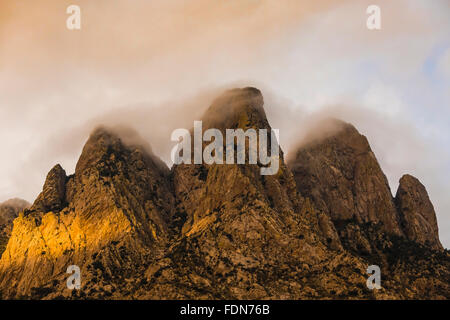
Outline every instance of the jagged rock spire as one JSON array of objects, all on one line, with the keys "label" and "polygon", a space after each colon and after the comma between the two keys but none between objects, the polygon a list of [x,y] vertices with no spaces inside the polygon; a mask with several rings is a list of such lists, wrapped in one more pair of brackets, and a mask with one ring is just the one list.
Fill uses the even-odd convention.
[{"label": "jagged rock spire", "polygon": [[401,178],[396,197],[393,199],[387,180],[378,163],[365,136],[361,135],[354,126],[336,119],[327,119],[307,137],[306,142],[301,145],[289,163],[295,177],[298,189],[302,195],[309,197],[313,200],[317,208],[328,214],[332,219],[337,227],[341,229],[340,235],[347,245],[357,251],[366,253],[371,253],[373,249],[371,243],[375,235],[361,229],[364,223],[369,223],[379,225],[378,234],[381,229],[386,235],[396,235],[427,246],[434,249],[443,249],[439,239],[436,217],[433,206],[423,185],[414,177],[406,175]]},{"label": "jagged rock spire", "polygon": [[269,129],[270,126],[267,120],[264,108],[264,100],[261,91],[252,87],[247,87],[245,88],[228,90],[216,99],[214,101],[203,116],[202,120],[205,128],[216,128],[220,130],[227,129],[235,129],[240,128],[245,130],[249,128],[262,129]]},{"label": "jagged rock spire", "polygon": [[43,190],[33,204],[31,208],[32,211],[39,211],[44,212],[54,211],[56,212],[61,210],[65,205],[65,186],[67,177],[64,169],[58,164],[52,168],[48,174],[45,182],[43,188]]},{"label": "jagged rock spire", "polygon": [[[366,137],[360,134],[353,125],[334,119],[330,119],[323,122],[322,127],[315,128],[314,136],[308,137],[308,142],[300,147],[296,152],[294,158],[288,161],[296,180],[298,189],[302,195],[312,198],[317,207],[328,214],[334,221],[345,220],[354,220],[359,223],[381,223],[385,232],[401,235],[402,231],[399,224],[399,219],[388,183],[387,179],[380,167],[376,158],[370,147]],[[322,136],[316,132],[325,132]]]},{"label": "jagged rock spire", "polygon": [[418,179],[408,174],[402,177],[399,182],[399,187],[395,198],[395,202],[399,211],[404,231],[407,238],[409,239],[436,249],[442,249],[438,234],[438,228],[436,216],[433,205],[430,200],[426,189]]},{"label": "jagged rock spire", "polygon": [[[426,194],[416,182],[403,181],[396,202],[401,211],[398,217],[386,180],[365,138],[351,125],[337,123],[341,130],[320,137],[316,135],[300,149],[293,164],[299,189],[305,197],[300,196],[293,176],[280,151],[280,169],[274,176],[261,176],[258,164],[226,165],[174,165],[171,171],[133,134],[102,128],[93,131],[83,150],[73,175],[66,177],[64,170],[57,166],[49,174],[41,196],[36,200],[34,209],[16,218],[10,240],[0,260],[0,298],[28,297],[33,299],[78,298],[120,299],[129,298],[152,299],[230,299],[403,298],[446,298],[450,297],[449,276],[449,254],[444,251],[435,251],[404,238],[401,229],[405,222],[417,226],[416,222],[426,221],[426,232],[435,228]],[[255,88],[230,90],[215,101],[204,117],[204,128],[271,128],[264,112],[262,94]],[[383,290],[374,293],[365,288],[367,263],[380,264],[383,269]],[[82,273],[82,290],[74,293],[66,287],[68,265],[79,265]],[[416,235],[422,230],[418,226],[405,234],[412,240],[428,242]],[[378,229],[366,231],[368,225],[374,224]],[[377,255],[377,249],[386,256]]]}]

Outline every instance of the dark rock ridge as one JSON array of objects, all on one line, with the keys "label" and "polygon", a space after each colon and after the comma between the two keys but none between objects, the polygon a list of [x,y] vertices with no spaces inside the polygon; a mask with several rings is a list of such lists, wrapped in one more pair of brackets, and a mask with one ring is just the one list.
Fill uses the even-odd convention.
[{"label": "dark rock ridge", "polygon": [[[366,223],[379,225],[380,230],[387,234],[403,237],[435,249],[443,249],[439,241],[437,222],[435,212],[424,186],[415,178],[409,175],[403,176],[395,199],[393,197],[386,177],[382,171],[374,154],[365,136],[361,135],[354,126],[335,119],[329,119],[324,121],[297,151],[294,158],[289,163],[295,177],[298,190],[303,195],[311,198],[318,209],[328,214],[335,224],[342,225],[353,220],[358,226]],[[366,251],[371,252],[369,243],[349,229],[342,233],[353,239],[361,238],[357,246]],[[316,132],[324,132],[321,136]]]},{"label": "dark rock ridge", "polygon": [[[390,233],[398,235],[403,235],[400,225],[400,218],[396,210],[387,179],[381,169],[375,156],[370,147],[366,137],[362,135],[351,125],[331,118],[322,125],[334,128],[335,133],[327,136],[309,141],[296,152],[295,159],[289,163],[294,174],[299,192],[306,196],[311,197],[318,209],[328,214],[333,221],[346,220],[354,220],[361,224],[369,222],[382,224],[384,231]],[[316,130],[326,130],[321,127]]]},{"label": "dark rock ridge", "polygon": [[[261,164],[191,165],[174,165],[170,171],[135,133],[99,128],[91,134],[78,161],[74,175],[68,176],[58,164],[49,172],[42,191],[31,208],[15,219],[12,234],[0,262],[0,295],[5,298],[51,299],[55,298],[94,299],[223,299],[412,298],[449,298],[449,256],[447,251],[433,249],[433,237],[422,237],[424,231],[437,230],[426,194],[418,183],[405,181],[395,202],[392,197],[386,180],[365,138],[349,125],[343,125],[344,130],[327,136],[325,141],[317,138],[299,150],[290,170],[280,149],[279,170],[274,176],[260,175]],[[203,130],[214,127],[222,130],[234,128],[271,129],[263,108],[264,98],[257,88],[232,89],[215,100],[203,117]],[[366,286],[366,269],[369,264],[381,264],[383,275],[382,291],[369,291]],[[74,264],[80,266],[82,273],[82,291],[72,291],[66,288],[67,267]]]},{"label": "dark rock ridge", "polygon": [[[408,288],[413,287],[418,279],[440,294],[444,292],[448,296],[449,264],[448,253],[442,253],[442,246],[439,240],[436,216],[425,188],[417,179],[409,175],[403,176],[395,199],[393,198],[387,181],[365,136],[361,135],[354,126],[336,119],[329,119],[322,122],[303,142],[289,161],[289,165],[295,177],[298,190],[303,196],[311,198],[316,208],[325,213],[331,218],[344,248],[365,261],[379,265],[388,282],[400,274],[404,280],[403,285]],[[440,274],[440,277],[420,277],[423,273]]]},{"label": "dark rock ridge", "polygon": [[[184,266],[175,279],[183,279],[183,286],[192,288],[188,295],[178,293],[171,298],[188,297],[221,298],[298,298],[304,296],[314,297],[334,290],[339,295],[345,295],[344,281],[354,281],[346,276],[330,276],[327,283],[317,272],[326,265],[331,269],[339,264],[350,275],[352,257],[327,249],[327,239],[320,229],[330,225],[327,217],[323,215],[320,221],[315,210],[308,200],[298,194],[292,174],[285,164],[283,153],[280,151],[280,164],[278,173],[272,176],[260,175],[259,164],[195,165],[177,165],[172,168],[175,194],[179,202],[178,211],[186,213],[186,221],[182,229],[182,239],[169,254],[171,270],[176,265]],[[263,108],[263,98],[259,90],[252,88],[228,91],[214,102],[203,117],[203,129],[216,128],[220,130],[242,128],[271,129]],[[354,262],[357,269],[363,266]],[[175,291],[164,287],[165,292]],[[197,291],[201,288],[205,290],[203,294]],[[310,284],[317,281],[317,288]],[[152,298],[158,295],[148,294]]]},{"label": "dark rock ridge", "polygon": [[433,206],[428,196],[428,194],[425,188],[418,179],[410,175],[404,175],[400,180],[399,187],[396,194],[395,201],[401,220],[404,232],[407,238],[435,249],[442,249],[438,234],[438,228],[436,216]]},{"label": "dark rock ridge", "polygon": [[54,166],[47,176],[46,180],[44,184],[43,190],[35,201],[31,208],[32,211],[41,211],[45,213],[51,211],[59,212],[63,208],[65,204],[65,186],[67,177],[66,173],[62,167],[58,164],[59,165]]}]

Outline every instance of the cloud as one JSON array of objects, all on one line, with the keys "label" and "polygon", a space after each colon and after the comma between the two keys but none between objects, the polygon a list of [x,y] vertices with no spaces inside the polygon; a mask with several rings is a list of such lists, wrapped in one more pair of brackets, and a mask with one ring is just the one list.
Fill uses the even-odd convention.
[{"label": "cloud", "polygon": [[442,75],[443,75],[448,79],[446,80],[450,81],[450,46],[443,54],[440,59],[438,63],[438,68]]}]

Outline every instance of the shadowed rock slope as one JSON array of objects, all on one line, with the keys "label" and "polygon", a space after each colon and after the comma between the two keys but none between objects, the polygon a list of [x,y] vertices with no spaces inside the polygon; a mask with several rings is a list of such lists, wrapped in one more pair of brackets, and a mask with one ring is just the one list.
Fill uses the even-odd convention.
[{"label": "shadowed rock slope", "polygon": [[395,198],[395,202],[400,216],[401,226],[406,237],[411,240],[435,249],[442,249],[438,234],[438,228],[436,216],[433,206],[428,196],[428,194],[425,188],[418,179],[410,175],[404,175],[399,182],[399,187]]},{"label": "shadowed rock slope", "polygon": [[[371,294],[364,290],[364,265],[346,253],[330,250],[326,245],[326,238],[320,229],[320,224],[332,223],[324,215],[319,222],[319,216],[309,201],[298,194],[292,174],[285,164],[281,151],[279,172],[271,176],[260,175],[260,164],[196,165],[175,165],[172,169],[175,194],[178,201],[177,211],[186,214],[186,221],[182,227],[179,240],[175,241],[162,263],[148,271],[149,287],[142,291],[145,298],[158,298],[162,296],[173,298],[217,298],[252,299],[271,298],[275,299],[327,297]],[[251,128],[270,129],[263,107],[263,99],[259,90],[251,88],[229,91],[215,101],[203,117],[203,129],[216,128],[225,134],[225,128],[246,129]]]},{"label": "shadowed rock slope", "polygon": [[[434,230],[431,207],[419,183],[405,181],[403,190],[394,202],[381,170],[366,141],[350,130],[352,138],[346,142],[346,157],[340,158],[327,148],[319,148],[299,157],[308,167],[301,170],[303,177],[299,180],[298,159],[293,167],[294,175],[284,161],[284,153],[280,150],[278,173],[266,176],[260,174],[261,164],[190,164],[174,165],[171,170],[152,154],[150,147],[132,134],[100,128],[93,132],[85,146],[76,167],[75,174],[68,177],[59,164],[49,172],[42,192],[31,207],[17,218],[7,247],[0,261],[0,292],[3,298],[52,299],[56,298],[133,299],[229,299],[412,298],[449,297],[449,289],[442,284],[448,274],[448,253],[429,249],[434,238],[418,236],[425,230]],[[253,87],[229,91],[214,101],[203,117],[203,130],[216,127],[225,135],[225,129],[271,129],[265,114],[261,92]],[[366,288],[366,269],[369,264],[380,264],[383,268],[383,290],[371,291]],[[72,292],[66,288],[66,270],[69,265],[79,265],[82,272],[82,290]],[[410,254],[419,248],[425,257],[411,261],[392,258]],[[410,283],[410,268],[413,263],[421,274]],[[423,288],[428,285],[434,286],[426,295]],[[361,157],[354,160],[353,147]],[[334,199],[335,194],[344,200],[343,204]],[[384,271],[392,273],[384,282]],[[360,249],[369,250],[365,256]],[[354,186],[355,176],[359,182]]]},{"label": "shadowed rock slope", "polygon": [[420,294],[430,297],[449,297],[450,263],[448,252],[444,251],[439,240],[436,216],[424,186],[415,178],[409,175],[402,176],[396,198],[393,198],[386,178],[365,136],[361,135],[354,126],[335,119],[329,119],[324,121],[308,136],[289,161],[289,165],[293,172],[299,192],[303,195],[311,198],[317,209],[326,213],[332,220],[344,248],[368,263],[379,265],[386,279],[384,287],[401,293],[410,298],[415,297],[420,298]]}]

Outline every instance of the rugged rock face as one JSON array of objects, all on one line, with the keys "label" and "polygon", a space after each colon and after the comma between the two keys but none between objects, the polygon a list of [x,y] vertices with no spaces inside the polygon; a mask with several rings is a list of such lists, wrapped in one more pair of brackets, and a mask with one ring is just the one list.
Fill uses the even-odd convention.
[{"label": "rugged rock face", "polygon": [[442,246],[439,240],[437,220],[434,208],[428,196],[428,194],[425,188],[418,179],[410,175],[404,175],[400,180],[399,188],[398,188],[395,200],[401,219],[404,232],[407,238],[435,249],[442,249]]},{"label": "rugged rock face", "polygon": [[58,164],[48,173],[43,189],[31,208],[32,211],[40,211],[45,213],[51,211],[59,212],[65,205],[65,195],[66,173],[62,167]]},{"label": "rugged rock face", "polygon": [[[157,256],[167,240],[169,234],[167,221],[171,220],[174,201],[168,176],[170,171],[142,147],[134,145],[127,145],[113,133],[98,128],[91,136],[85,146],[73,176],[66,177],[63,169],[59,166],[54,167],[48,175],[42,192],[31,209],[26,211],[14,221],[14,228],[6,249],[0,261],[0,287],[4,297],[57,297],[60,293],[71,294],[65,287],[66,270],[69,265],[77,265],[81,267],[85,286],[91,290],[83,293],[90,296],[111,295],[116,283],[120,283],[120,290],[127,290],[123,284],[132,272],[135,277]],[[99,292],[109,285],[110,291],[105,293]]]},{"label": "rugged rock face", "polygon": [[6,245],[11,233],[13,225],[13,220],[18,216],[20,212],[29,207],[31,205],[27,201],[20,199],[11,199],[0,204],[0,257],[7,246]]},{"label": "rugged rock face", "polygon": [[306,140],[299,148],[289,163],[295,177],[299,192],[306,197],[310,197],[317,208],[331,217],[344,249],[370,264],[379,265],[385,277],[385,287],[396,292],[403,297],[412,298],[422,293],[432,297],[439,298],[448,296],[450,288],[448,284],[450,279],[450,261],[448,252],[433,250],[442,250],[438,235],[436,216],[424,186],[414,177],[407,175],[402,178],[394,201],[386,179],[366,139],[352,125],[333,119],[323,122]]},{"label": "rugged rock face", "polygon": [[[178,211],[186,212],[186,221],[182,229],[182,239],[169,251],[166,269],[171,271],[170,280],[176,283],[182,279],[182,286],[190,288],[187,293],[165,285],[153,293],[150,289],[147,297],[156,298],[163,292],[174,298],[236,298],[241,299],[272,298],[276,299],[340,295],[345,296],[347,290],[344,281],[354,282],[364,273],[364,266],[344,253],[331,251],[326,246],[327,240],[320,228],[329,226],[327,217],[318,218],[317,213],[309,201],[299,196],[292,174],[285,164],[281,151],[279,172],[272,176],[261,176],[259,164],[191,165],[178,165],[173,168],[175,195],[180,202]],[[254,128],[271,130],[263,108],[263,99],[259,90],[252,88],[229,91],[214,102],[203,118],[203,129],[216,128],[225,133],[225,128],[242,129]],[[325,278],[319,271],[322,267],[331,269],[340,267],[343,275],[339,276],[331,274]],[[158,283],[168,283],[165,276],[152,280]],[[357,284],[352,290],[364,294]],[[358,272],[349,271],[355,267]],[[179,265],[183,268],[173,268]]]},{"label": "rugged rock face", "polygon": [[360,224],[369,222],[381,224],[383,231],[397,235],[401,235],[400,221],[386,177],[382,171],[375,156],[370,147],[366,137],[362,136],[352,125],[332,119],[325,122],[320,130],[329,132],[325,136],[316,138],[314,137],[297,151],[294,159],[289,163],[294,174],[298,189],[301,194],[312,198],[318,209],[328,214],[334,221],[345,220],[354,220]]},{"label": "rugged rock face", "polygon": [[298,189],[301,194],[312,198],[316,207],[329,215],[340,232],[341,240],[345,241],[355,251],[368,254],[372,252],[372,247],[369,242],[369,237],[362,232],[361,225],[366,224],[378,225],[377,229],[383,233],[393,236],[403,237],[434,249],[442,249],[439,239],[436,215],[425,188],[416,178],[406,175],[401,178],[397,196],[393,199],[387,180],[378,163],[372,151],[366,138],[362,135],[351,125],[335,119],[324,121],[297,151],[290,164],[296,180]]},{"label": "rugged rock face", "polygon": [[[173,167],[174,184],[176,196],[180,199],[187,214],[187,221],[183,229],[183,233],[193,233],[197,228],[201,219],[214,213],[223,205],[228,205],[237,201],[240,207],[247,205],[251,199],[261,201],[261,206],[277,208],[280,212],[287,211],[300,210],[303,200],[298,195],[292,174],[284,163],[283,155],[281,151],[279,171],[274,175],[261,176],[260,169],[261,164],[248,164],[244,166],[236,164],[216,165],[179,165]],[[259,90],[252,88],[247,88],[240,90],[233,90],[224,94],[215,101],[203,117],[203,129],[216,128],[222,131],[223,136],[225,136],[225,129],[271,129],[266,118],[263,107],[263,99]],[[248,158],[248,145],[246,149]],[[222,210],[228,212],[231,210]]]},{"label": "rugged rock face", "polygon": [[[113,131],[101,128],[94,131],[85,145],[74,174],[69,177],[58,164],[49,172],[42,191],[31,208],[15,219],[12,234],[0,262],[0,295],[4,298],[52,299],[56,298],[131,299],[217,299],[382,298],[450,298],[450,258],[447,251],[432,251],[417,235],[422,230],[418,226],[411,232],[404,228],[405,222],[414,224],[422,219],[428,223],[423,229],[434,227],[425,194],[418,184],[406,182],[395,204],[385,178],[366,140],[352,126],[340,123],[344,129],[338,133],[312,142],[298,152],[291,169],[285,164],[283,151],[279,152],[279,171],[274,175],[261,175],[262,164],[175,164],[170,171],[134,133],[122,129]],[[203,129],[218,128],[225,137],[226,129],[272,129],[264,113],[262,92],[254,88],[233,89],[217,99],[203,117]],[[382,268],[383,290],[369,291],[366,286],[368,264],[379,264]],[[68,265],[77,265],[81,268],[82,290],[69,291],[66,286]]]}]

